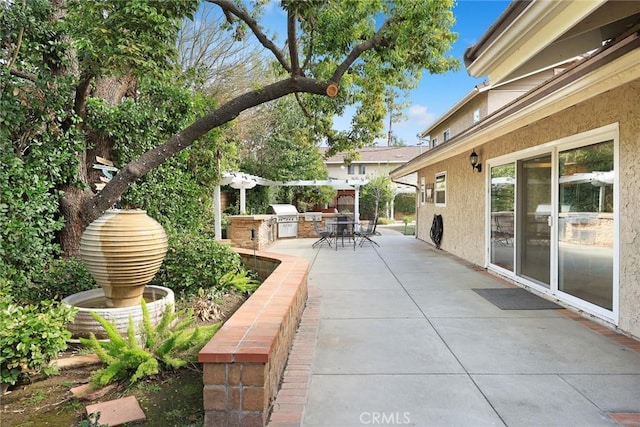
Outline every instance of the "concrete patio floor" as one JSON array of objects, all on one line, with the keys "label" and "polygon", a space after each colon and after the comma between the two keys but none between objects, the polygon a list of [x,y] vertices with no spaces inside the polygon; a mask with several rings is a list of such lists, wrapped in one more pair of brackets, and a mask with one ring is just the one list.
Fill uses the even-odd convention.
[{"label": "concrete patio floor", "polygon": [[339,247],[337,251],[326,246],[312,249],[313,239],[289,239],[275,242],[267,251],[301,256],[311,261],[309,301],[293,346],[281,389],[277,397],[269,426],[321,426],[342,427],[370,425],[459,426],[591,426],[640,425],[640,343],[612,332],[567,310],[501,310],[474,292],[471,288],[493,288],[507,286],[504,282],[479,269],[471,267],[424,242],[381,228],[382,235],[377,237],[380,248],[365,243],[364,248]]}]

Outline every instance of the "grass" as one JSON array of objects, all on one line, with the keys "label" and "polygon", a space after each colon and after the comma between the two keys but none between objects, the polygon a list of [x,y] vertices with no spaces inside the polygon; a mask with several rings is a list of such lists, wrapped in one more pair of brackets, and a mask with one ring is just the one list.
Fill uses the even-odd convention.
[{"label": "grass", "polygon": [[405,235],[411,235],[411,236],[415,235],[415,223],[411,224],[403,225],[405,224],[400,224],[385,226],[386,229],[389,229],[394,230],[401,233]]}]

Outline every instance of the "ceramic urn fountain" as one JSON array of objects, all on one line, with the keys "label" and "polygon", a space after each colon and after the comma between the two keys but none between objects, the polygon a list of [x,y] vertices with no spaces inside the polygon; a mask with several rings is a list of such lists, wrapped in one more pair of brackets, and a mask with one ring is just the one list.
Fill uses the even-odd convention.
[{"label": "ceramic urn fountain", "polygon": [[145,210],[129,210],[111,209],[89,225],[82,236],[80,244],[80,254],[82,260],[91,274],[104,291],[107,307],[125,307],[139,305],[144,294],[145,286],[153,277],[160,267],[167,251],[167,235],[159,223],[147,215]]}]

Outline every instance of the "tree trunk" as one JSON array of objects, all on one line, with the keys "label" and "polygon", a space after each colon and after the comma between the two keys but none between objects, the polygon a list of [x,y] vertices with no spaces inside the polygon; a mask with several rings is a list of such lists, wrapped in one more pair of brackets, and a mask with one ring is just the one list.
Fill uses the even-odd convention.
[{"label": "tree trunk", "polygon": [[[71,185],[67,185],[61,188],[64,194],[61,200],[61,212],[65,219],[65,225],[59,234],[59,240],[65,257],[79,256],[79,247],[82,234],[91,221],[86,219],[87,215],[82,212],[84,206],[88,206],[95,195],[95,184],[100,182],[101,171],[93,168],[97,155],[110,160],[114,143],[112,139],[92,129],[85,129],[90,148],[79,157],[78,180],[86,184],[87,189],[83,190]],[[135,78],[131,75],[123,77],[99,78],[95,80],[95,88],[92,96],[102,98],[111,106],[116,105],[122,101],[123,97],[132,91],[135,87]],[[81,103],[84,110],[86,96],[76,97],[76,101]],[[84,111],[79,111],[80,115],[84,115]]]},{"label": "tree trunk", "polygon": [[65,223],[64,227],[59,234],[60,242],[64,257],[75,257],[79,256],[80,239],[87,225],[82,219],[81,212],[81,207],[87,198],[91,198],[93,194],[89,191],[84,191],[72,186],[67,186],[63,188],[64,194],[60,204],[61,211],[65,218]]}]

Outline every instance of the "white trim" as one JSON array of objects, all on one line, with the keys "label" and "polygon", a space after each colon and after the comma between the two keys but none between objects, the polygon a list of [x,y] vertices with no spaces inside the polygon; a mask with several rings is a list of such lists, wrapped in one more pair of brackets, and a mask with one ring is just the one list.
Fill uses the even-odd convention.
[{"label": "white trim", "polygon": [[[434,205],[437,207],[446,207],[447,197],[447,172],[445,171],[440,171],[442,172],[435,173],[434,182],[434,191],[433,189]],[[437,196],[438,192],[437,187],[437,178],[441,176],[444,176],[444,202],[440,204],[437,200]]]},{"label": "white trim", "polygon": [[470,75],[476,77],[488,75],[492,84],[498,83],[545,48],[561,37],[565,33],[607,1],[605,0],[551,1],[533,0],[530,5],[513,20],[508,27],[503,31],[486,47],[481,51],[471,64],[467,65],[467,70]]}]

